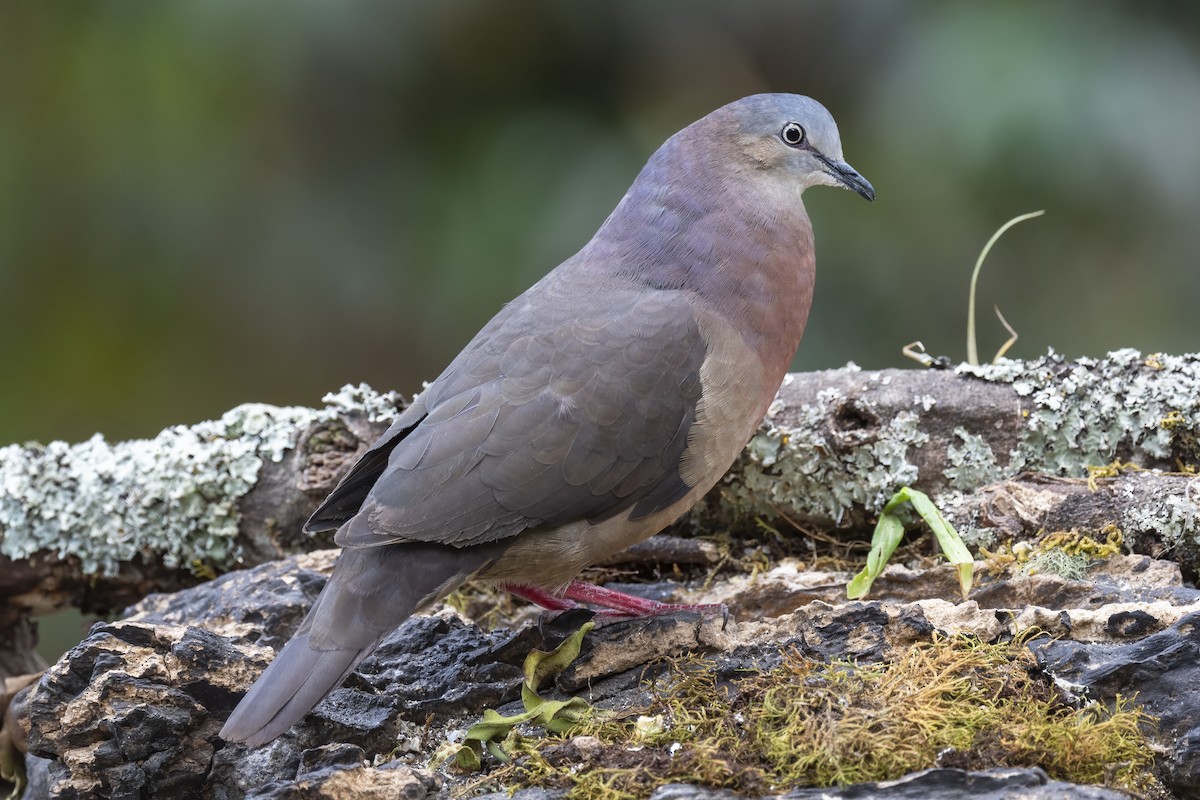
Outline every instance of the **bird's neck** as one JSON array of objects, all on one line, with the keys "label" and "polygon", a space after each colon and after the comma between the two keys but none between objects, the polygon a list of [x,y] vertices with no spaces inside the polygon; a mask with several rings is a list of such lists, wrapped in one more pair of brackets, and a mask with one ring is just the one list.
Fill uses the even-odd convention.
[{"label": "bird's neck", "polygon": [[[659,164],[651,162],[581,255],[588,268],[611,270],[621,277],[653,288],[693,292],[700,302],[734,324],[746,342],[762,359],[768,380],[781,381],[795,353],[809,313],[815,274],[812,227],[796,189],[775,197],[752,191],[763,184],[738,175],[700,169],[697,165]],[[684,173],[700,179],[681,190],[677,181],[668,181],[658,173],[672,172],[677,175],[679,166],[687,167]]]}]

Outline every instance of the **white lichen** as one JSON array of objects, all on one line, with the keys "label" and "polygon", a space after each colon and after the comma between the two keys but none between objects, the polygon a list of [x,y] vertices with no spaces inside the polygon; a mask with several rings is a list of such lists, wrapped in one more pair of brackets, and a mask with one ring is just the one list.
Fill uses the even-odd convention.
[{"label": "white lichen", "polygon": [[952,444],[947,447],[946,460],[950,465],[942,472],[953,488],[966,491],[984,485],[1000,478],[1002,474],[991,446],[983,436],[971,434],[964,427],[955,427],[954,433],[962,442],[961,447]]},{"label": "white lichen", "polygon": [[246,404],[229,411],[218,420],[168,428],[153,439],[110,443],[99,435],[74,446],[63,442],[0,448],[0,554],[15,560],[41,553],[77,558],[88,574],[114,574],[121,563],[139,557],[174,568],[197,560],[221,569],[238,562],[239,501],[253,488],[263,463],[280,460],[309,426],[349,413],[361,413],[377,421],[395,417],[398,397],[393,394],[380,394],[362,384],[328,395],[323,409]]},{"label": "white lichen", "polygon": [[965,544],[974,551],[981,547],[992,548],[999,539],[1002,532],[997,527],[980,525],[979,510],[971,501],[972,497],[969,493],[952,489],[948,489],[936,495],[935,504],[946,519],[953,525]]},{"label": "white lichen", "polygon": [[389,423],[395,418],[397,409],[404,399],[396,392],[379,393],[366,384],[362,383],[357,386],[345,385],[340,390],[326,394],[321,401],[327,405],[326,412],[345,414],[362,414],[372,423],[385,422]]},{"label": "white lichen", "polygon": [[878,512],[899,487],[915,481],[918,468],[907,459],[908,449],[925,443],[929,437],[918,428],[919,415],[905,411],[882,423],[870,438],[854,448],[831,448],[821,423],[831,417],[844,398],[838,390],[829,389],[819,392],[814,402],[789,410],[794,422],[786,425],[776,420],[777,405],[768,412],[766,427],[752,438],[743,456],[739,477],[725,486],[725,501],[734,505],[740,513],[768,517],[776,516],[774,508],[787,507],[800,514],[837,520],[849,509],[859,505]]},{"label": "white lichen", "polygon": [[[1007,361],[979,366],[961,365],[955,371],[991,381],[1011,384],[1017,394],[1033,402],[1022,441],[1009,453],[1008,473],[1031,470],[1067,476],[1083,476],[1087,467],[1110,463],[1122,449],[1157,459],[1169,459],[1176,430],[1195,431],[1200,425],[1200,358],[1194,355],[1170,356],[1157,354],[1145,357],[1130,348],[1109,353],[1105,359],[1081,358],[1069,361],[1053,352],[1032,362]],[[1183,422],[1177,429],[1166,423],[1173,419]]]},{"label": "white lichen", "polygon": [[[1143,356],[1135,350],[1119,350],[1102,359],[1065,359],[1052,351],[1031,363],[1004,359],[995,364],[957,367],[957,374],[1009,385],[1028,407],[1016,446],[997,452],[985,433],[956,428],[957,443],[950,443],[943,457],[917,457],[917,450],[930,442],[919,416],[935,407],[935,398],[918,392],[912,399],[913,414],[903,412],[882,420],[869,436],[856,439],[854,431],[831,433],[830,422],[847,398],[830,388],[799,407],[788,407],[778,398],[767,414],[767,427],[752,439],[735,474],[722,486],[722,500],[736,516],[775,518],[781,513],[841,522],[852,509],[876,513],[901,486],[930,482],[946,487],[934,496],[936,504],[952,506],[974,489],[1026,471],[1085,478],[1089,466],[1105,465],[1117,458],[1162,461],[1200,448],[1194,441],[1200,428],[1200,356]],[[971,524],[966,535],[981,541],[993,538],[997,531]],[[940,463],[940,475],[919,475],[915,461]],[[1161,525],[1191,525],[1183,507],[1170,519],[1159,520]],[[827,442],[828,435],[839,435],[838,442]],[[871,374],[869,380],[881,384],[883,379]]]},{"label": "white lichen", "polygon": [[1164,542],[1175,544],[1186,542],[1195,545],[1200,544],[1200,476],[1188,481],[1184,492],[1180,495],[1163,496],[1162,501],[1147,505],[1132,505],[1125,510],[1118,525],[1122,530],[1133,533],[1152,533]]}]

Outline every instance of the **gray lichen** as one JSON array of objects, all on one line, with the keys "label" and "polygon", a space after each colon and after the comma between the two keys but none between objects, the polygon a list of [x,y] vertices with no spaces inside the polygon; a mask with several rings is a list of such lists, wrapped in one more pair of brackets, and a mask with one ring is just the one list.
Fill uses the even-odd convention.
[{"label": "gray lichen", "polygon": [[327,407],[322,413],[324,419],[339,415],[363,415],[370,423],[383,422],[390,423],[396,417],[398,408],[402,401],[401,395],[396,392],[378,392],[363,382],[357,386],[347,384],[337,391],[326,394],[321,400]]},{"label": "gray lichen", "polygon": [[[778,401],[720,489],[718,503],[737,518],[776,517],[783,508],[787,514],[835,522],[877,512],[900,487],[926,481],[939,487],[933,499],[953,505],[957,495],[1025,470],[1082,477],[1087,466],[1104,465],[1119,457],[1170,464],[1174,458],[1200,459],[1200,357],[1143,355],[1123,349],[1101,359],[1067,360],[1052,352],[1036,361],[957,367],[957,374],[1009,386],[1026,407],[1015,446],[998,449],[987,441],[988,430],[957,428],[943,458],[929,458],[930,436],[921,421],[939,401],[922,389],[887,409],[873,407],[860,387],[888,388],[892,375],[862,372],[860,380],[842,382],[848,388],[816,391],[812,399],[785,408]],[[175,567],[197,559],[221,569],[237,562],[238,503],[253,487],[263,463],[279,460],[305,429],[351,411],[382,422],[395,416],[396,396],[377,393],[364,385],[328,395],[325,409],[281,408],[252,404],[236,408],[217,421],[167,429],[153,440],[110,444],[98,436],[83,444],[0,448],[0,554],[19,560],[39,552],[78,558],[88,572],[111,573],[136,555]],[[1125,520],[1126,527],[1170,525],[1196,529],[1195,503],[1181,501],[1154,520]],[[852,400],[867,417],[878,417],[867,432],[831,427],[840,406]],[[938,463],[936,474],[920,474],[919,463]],[[861,373],[853,364],[830,375]]]},{"label": "gray lichen", "polygon": [[991,381],[1011,384],[1015,392],[1033,403],[1023,438],[1010,455],[1007,473],[1031,470],[1068,476],[1083,476],[1086,467],[1107,464],[1124,451],[1166,461],[1181,447],[1172,447],[1200,426],[1200,359],[1195,356],[1141,355],[1137,350],[1125,349],[1109,353],[1105,359],[1081,358],[1069,361],[1052,352],[1031,362],[1003,361],[996,365],[959,365],[957,372]]},{"label": "gray lichen", "polygon": [[[1197,433],[1200,429],[1200,359],[1195,355],[1143,355],[1134,349],[1111,352],[1104,359],[1082,358],[1068,361],[1052,351],[1035,362],[1003,361],[995,365],[960,365],[956,372],[1011,385],[1016,394],[1032,403],[1020,441],[1008,454],[1008,466],[989,475],[970,476],[945,470],[956,489],[968,490],[1027,470],[1069,477],[1085,477],[1088,467],[1101,466],[1122,458],[1148,463],[1195,459]],[[1152,532],[1161,541],[1175,544],[1200,542],[1200,483],[1192,481],[1185,496],[1166,496],[1151,506],[1133,505],[1114,524],[1129,532]],[[956,498],[940,496],[937,501],[954,506]],[[963,453],[949,453],[952,460]]]},{"label": "gray lichen", "polygon": [[1152,532],[1163,541],[1176,546],[1183,542],[1193,547],[1200,545],[1200,476],[1188,481],[1184,494],[1166,496],[1151,506],[1130,506],[1117,524],[1122,530],[1134,533]]},{"label": "gray lichen", "polygon": [[[1102,359],[1084,358],[1069,360],[1053,353],[1029,362],[1003,360],[997,364],[958,367],[956,372],[968,384],[972,378],[1012,386],[1013,414],[995,414],[995,429],[955,427],[949,443],[944,433],[934,442],[933,427],[947,418],[929,414],[938,401],[920,388],[908,399],[910,411],[888,390],[889,375],[863,372],[861,380],[846,380],[858,367],[825,373],[824,381],[847,389],[824,389],[802,399],[792,394],[784,415],[776,405],[721,488],[722,516],[736,519],[794,517],[835,524],[861,524],[904,485],[926,486],[940,506],[963,505],[965,493],[1025,471],[1072,477],[1085,477],[1088,466],[1103,466],[1119,458],[1154,466],[1173,465],[1176,458],[1197,460],[1200,449],[1200,359],[1196,356],[1143,356],[1135,350],[1119,350]],[[868,435],[836,430],[838,410],[845,404],[858,405],[866,417],[877,418]],[[989,527],[966,532],[973,538],[985,542],[996,534]],[[875,397],[887,398],[887,408],[872,405]],[[937,472],[920,472],[921,464],[936,465]],[[944,448],[944,453],[926,453],[928,447]]]},{"label": "gray lichen", "polygon": [[847,510],[859,505],[878,512],[899,487],[916,481],[918,468],[906,458],[909,448],[923,444],[929,437],[918,428],[919,414],[904,411],[881,423],[881,430],[855,448],[830,448],[823,422],[831,418],[844,397],[836,389],[818,392],[814,402],[792,410],[789,425],[777,420],[779,408],[776,404],[768,411],[764,429],[754,436],[743,454],[740,474],[723,489],[723,500],[741,514],[774,517],[776,508],[785,507],[802,516],[839,520]]},{"label": "gray lichen", "polygon": [[954,526],[965,544],[973,551],[981,547],[992,549],[1000,539],[1001,531],[993,526],[981,525],[977,508],[972,508],[971,495],[967,492],[955,489],[949,489],[939,493],[933,498],[938,509]]},{"label": "gray lichen", "polygon": [[968,490],[984,485],[998,479],[1002,474],[991,446],[983,436],[973,435],[960,426],[954,429],[954,433],[962,442],[961,446],[950,445],[947,449],[947,462],[951,465],[942,472],[955,489]]},{"label": "gray lichen", "polygon": [[362,384],[325,396],[325,409],[245,404],[229,411],[218,420],[168,428],[153,439],[110,444],[99,435],[75,445],[56,441],[45,446],[0,447],[0,553],[16,561],[41,552],[78,559],[86,573],[113,575],[121,563],[139,556],[172,568],[198,560],[222,569],[238,560],[239,501],[253,488],[263,463],[280,460],[309,426],[349,413],[365,414],[376,420],[395,416],[397,398],[393,393],[381,394]]}]

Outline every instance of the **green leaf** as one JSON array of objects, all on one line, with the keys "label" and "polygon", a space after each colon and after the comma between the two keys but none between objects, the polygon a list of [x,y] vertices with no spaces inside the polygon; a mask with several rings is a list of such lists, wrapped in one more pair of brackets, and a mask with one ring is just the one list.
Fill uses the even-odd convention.
[{"label": "green leaf", "polygon": [[529,654],[524,663],[524,681],[522,685],[522,702],[526,711],[512,716],[503,716],[493,709],[485,709],[480,721],[471,726],[466,733],[464,743],[434,757],[438,764],[453,757],[457,766],[463,770],[474,771],[481,767],[483,749],[499,760],[507,762],[512,758],[505,746],[506,740],[513,735],[517,725],[528,723],[539,725],[551,733],[565,733],[583,721],[591,711],[590,705],[581,698],[575,697],[564,700],[545,700],[536,692],[540,683],[552,675],[559,673],[578,657],[584,636],[594,628],[594,623],[588,622],[551,652],[536,650]]},{"label": "green leaf", "polygon": [[482,763],[479,751],[469,744],[460,744],[453,751],[440,758],[435,756],[435,760],[441,762],[453,758],[457,767],[465,771],[476,771],[481,767]]},{"label": "green leaf", "polygon": [[973,558],[957,532],[936,507],[927,495],[910,487],[902,487],[889,501],[882,510],[874,532],[866,566],[851,580],[847,587],[848,599],[859,599],[867,595],[873,582],[882,572],[902,538],[904,530],[903,523],[896,510],[905,503],[910,503],[921,518],[932,530],[949,562],[955,564],[963,597],[969,593],[973,578]]},{"label": "green leaf", "polygon": [[934,533],[947,560],[956,567],[959,579],[961,593],[964,598],[968,595],[973,581],[973,557],[958,533],[935,506],[928,496],[921,492],[909,489],[910,500],[914,508]]},{"label": "green leaf", "polygon": [[592,711],[591,707],[584,699],[577,697],[573,697],[566,701],[550,715],[545,718],[543,723],[545,728],[552,733],[566,733],[584,721]]},{"label": "green leaf", "polygon": [[866,595],[874,581],[882,572],[902,538],[904,531],[903,523],[892,513],[886,511],[881,514],[873,535],[871,547],[867,557],[867,564],[848,584],[847,593],[848,599],[860,599]]},{"label": "green leaf", "polygon": [[505,751],[501,742],[493,741],[486,741],[484,745],[490,754],[498,760],[504,763],[512,762],[512,757]]},{"label": "green leaf", "polygon": [[525,685],[535,692],[546,677],[559,673],[578,657],[584,636],[594,628],[594,623],[589,621],[551,652],[537,650],[532,652],[524,662]]},{"label": "green leaf", "polygon": [[536,709],[531,710],[508,717],[502,716],[493,709],[485,709],[481,721],[476,723],[469,728],[466,734],[467,740],[485,742],[504,738],[516,725],[536,719],[539,713]]}]

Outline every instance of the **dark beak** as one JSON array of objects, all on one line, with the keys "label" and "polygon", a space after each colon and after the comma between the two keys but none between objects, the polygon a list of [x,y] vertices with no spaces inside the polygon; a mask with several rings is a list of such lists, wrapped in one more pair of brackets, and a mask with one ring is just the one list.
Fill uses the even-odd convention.
[{"label": "dark beak", "polygon": [[875,201],[875,191],[869,181],[848,164],[844,162],[829,162],[831,174],[847,187],[869,201]]},{"label": "dark beak", "polygon": [[835,161],[827,158],[821,154],[813,152],[824,165],[827,172],[845,186],[869,201],[875,201],[875,191],[869,181],[847,163],[843,161]]}]

